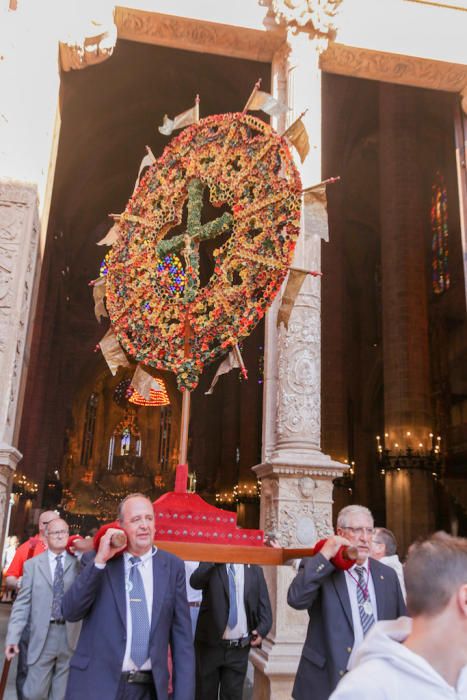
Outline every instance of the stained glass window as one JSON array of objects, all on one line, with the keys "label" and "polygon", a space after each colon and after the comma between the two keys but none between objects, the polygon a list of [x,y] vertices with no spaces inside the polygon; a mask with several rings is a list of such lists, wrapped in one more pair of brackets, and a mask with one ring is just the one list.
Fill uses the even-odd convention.
[{"label": "stained glass window", "polygon": [[96,416],[98,400],[98,396],[96,393],[92,393],[89,397],[86,406],[81,457],[81,464],[88,467],[92,454],[94,439]]},{"label": "stained glass window", "polygon": [[162,471],[166,471],[169,467],[170,449],[171,423],[171,405],[161,406],[160,420],[159,451],[158,460]]},{"label": "stained glass window", "polygon": [[447,290],[450,285],[448,235],[448,211],[447,192],[443,177],[440,172],[437,172],[432,186],[431,213],[432,253],[432,289],[435,294],[441,294]]}]

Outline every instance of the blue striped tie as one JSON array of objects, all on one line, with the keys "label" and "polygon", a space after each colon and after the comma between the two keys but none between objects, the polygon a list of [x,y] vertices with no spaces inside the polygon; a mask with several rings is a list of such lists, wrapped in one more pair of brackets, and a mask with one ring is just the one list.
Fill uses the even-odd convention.
[{"label": "blue striped tie", "polygon": [[144,586],[141,574],[138,565],[141,561],[140,557],[130,557],[131,567],[129,576],[130,588],[129,595],[132,624],[131,657],[136,666],[140,668],[149,657],[149,639],[150,627]]},{"label": "blue striped tie", "polygon": [[370,601],[368,587],[368,578],[365,583],[365,578],[366,570],[362,567],[356,566],[355,569],[359,579],[357,587],[357,597],[359,612],[364,636],[375,622],[375,620],[372,612],[369,613],[365,612],[364,606],[366,601]]},{"label": "blue striped tie", "polygon": [[238,618],[238,614],[236,592],[235,569],[233,564],[230,564],[228,568],[229,588],[229,606],[228,627],[232,630],[237,624]]},{"label": "blue striped tie", "polygon": [[51,614],[51,619],[60,620],[63,618],[61,606],[64,593],[64,572],[62,564],[62,555],[60,554],[56,556],[56,564],[53,582],[53,596]]}]

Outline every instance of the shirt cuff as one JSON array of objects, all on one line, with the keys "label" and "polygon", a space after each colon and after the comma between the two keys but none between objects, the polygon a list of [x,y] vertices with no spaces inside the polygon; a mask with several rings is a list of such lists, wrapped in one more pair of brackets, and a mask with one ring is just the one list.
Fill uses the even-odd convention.
[{"label": "shirt cuff", "polygon": [[106,563],[100,563],[94,562],[94,565],[97,569],[102,570],[106,567]]}]

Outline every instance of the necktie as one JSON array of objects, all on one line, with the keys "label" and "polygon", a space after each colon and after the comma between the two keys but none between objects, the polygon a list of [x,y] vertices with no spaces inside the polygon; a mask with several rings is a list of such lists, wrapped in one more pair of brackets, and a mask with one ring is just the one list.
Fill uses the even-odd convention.
[{"label": "necktie", "polygon": [[357,597],[359,612],[364,636],[375,622],[371,606],[368,589],[368,579],[366,576],[366,571],[364,567],[355,566],[355,570],[358,576]]},{"label": "necktie", "polygon": [[132,623],[131,657],[136,666],[140,668],[149,657],[149,637],[150,627],[146,599],[142,577],[137,564],[141,561],[140,557],[130,557],[131,567],[129,575],[129,594],[130,608]]},{"label": "necktie", "polygon": [[63,619],[62,611],[61,609],[64,592],[64,574],[62,562],[62,554],[56,556],[56,564],[53,582],[53,596],[51,614],[51,619],[58,620]]},{"label": "necktie", "polygon": [[229,564],[228,570],[229,588],[229,606],[228,627],[232,630],[237,624],[238,618],[238,614],[236,592],[235,569],[233,564]]}]

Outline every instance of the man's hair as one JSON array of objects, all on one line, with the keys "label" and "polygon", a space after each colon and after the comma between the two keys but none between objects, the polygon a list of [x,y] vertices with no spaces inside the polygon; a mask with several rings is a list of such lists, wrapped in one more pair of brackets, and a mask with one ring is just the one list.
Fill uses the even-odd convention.
[{"label": "man's hair", "polygon": [[375,541],[380,543],[385,546],[385,556],[394,556],[397,552],[397,541],[393,532],[386,528],[381,527],[376,529],[376,539]]},{"label": "man's hair", "polygon": [[407,562],[404,568],[404,575],[407,593],[407,606],[410,615],[414,617],[422,615],[433,616],[444,610],[455,592],[463,585],[467,584],[467,539],[451,536],[444,532],[437,532],[424,541],[414,543],[409,550]]},{"label": "man's hair", "polygon": [[356,514],[363,514],[369,517],[373,521],[373,516],[370,510],[366,507],[359,505],[350,505],[345,507],[338,513],[337,520],[337,528],[345,528],[348,521],[349,516]]},{"label": "man's hair", "polygon": [[136,497],[142,498],[148,501],[152,505],[151,501],[147,495],[137,492],[128,495],[121,501],[118,507],[117,520],[122,523],[123,519],[123,511],[125,503],[129,500]]}]

